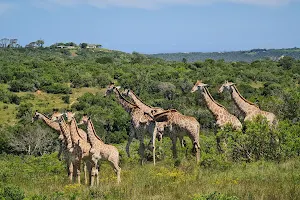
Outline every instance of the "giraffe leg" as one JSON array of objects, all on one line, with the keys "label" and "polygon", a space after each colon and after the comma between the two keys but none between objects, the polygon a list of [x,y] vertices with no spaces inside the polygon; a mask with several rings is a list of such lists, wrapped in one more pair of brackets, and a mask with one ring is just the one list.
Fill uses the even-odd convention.
[{"label": "giraffe leg", "polygon": [[80,178],[81,172],[81,159],[80,159],[76,161],[76,170],[77,180],[78,184],[81,184],[81,176]]},{"label": "giraffe leg", "polygon": [[91,185],[91,179],[92,165],[90,161],[86,161],[87,174],[88,178],[86,180],[86,185]]},{"label": "giraffe leg", "polygon": [[130,145],[135,135],[135,133],[132,128],[131,126],[130,131],[130,133],[126,147],[126,152],[128,157],[130,157]]},{"label": "giraffe leg", "polygon": [[174,159],[178,158],[177,154],[177,150],[176,146],[177,138],[176,136],[171,136],[172,144],[172,145],[173,158],[176,158]]},{"label": "giraffe leg", "polygon": [[184,148],[185,152],[185,156],[189,155],[188,154],[188,148],[186,146],[186,142],[183,137],[184,136],[179,136],[179,140],[180,142],[181,148]]},{"label": "giraffe leg", "polygon": [[77,178],[78,174],[77,173],[78,165],[77,167],[77,162],[75,161],[73,161],[73,182],[75,182]]},{"label": "giraffe leg", "polygon": [[88,183],[87,172],[87,162],[85,161],[83,162],[84,166],[84,173],[85,181],[85,185],[89,184]]},{"label": "giraffe leg", "polygon": [[144,136],[142,135],[139,136],[140,144],[139,149],[140,159],[141,159],[140,162],[142,166],[144,163],[144,155],[145,149],[144,140]]},{"label": "giraffe leg", "polygon": [[99,177],[100,165],[98,164],[96,168],[96,185],[99,186]]},{"label": "giraffe leg", "polygon": [[73,162],[69,162],[68,165],[68,173],[70,174],[68,174],[70,182],[72,183],[73,181],[73,175],[74,169]]},{"label": "giraffe leg", "polygon": [[94,186],[95,182],[95,176],[97,176],[97,172],[98,172],[97,168],[96,163],[93,162],[91,166],[91,184],[90,184],[92,188]]},{"label": "giraffe leg", "polygon": [[218,134],[218,126],[215,122],[214,124],[214,133],[216,137],[216,140],[218,152],[222,154],[223,152],[221,145],[221,140],[220,136],[218,136],[217,132]]},{"label": "giraffe leg", "polygon": [[157,128],[155,127],[153,131],[152,140],[152,148],[153,162],[154,166],[156,163],[156,161],[155,158],[156,160],[155,155],[155,141],[157,133]]},{"label": "giraffe leg", "polygon": [[110,163],[114,170],[117,176],[117,183],[118,185],[121,181],[121,176],[120,178],[121,170],[121,169],[118,164],[118,161],[112,160],[111,159]]},{"label": "giraffe leg", "polygon": [[62,153],[64,148],[63,145],[63,144],[62,142],[59,146],[59,149],[57,157],[58,157],[59,161],[62,161],[62,157],[61,159],[62,156]]},{"label": "giraffe leg", "polygon": [[194,143],[194,147],[192,148],[195,148],[196,154],[196,159],[197,165],[200,161],[200,147],[199,143],[195,141]]}]

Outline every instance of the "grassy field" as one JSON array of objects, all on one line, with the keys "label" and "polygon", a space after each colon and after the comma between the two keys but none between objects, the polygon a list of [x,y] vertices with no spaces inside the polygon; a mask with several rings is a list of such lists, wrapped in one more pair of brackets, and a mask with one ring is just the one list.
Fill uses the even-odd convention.
[{"label": "grassy field", "polygon": [[171,157],[171,152],[168,150],[171,145],[169,139],[165,137],[163,145],[166,157],[154,166],[150,160],[143,166],[138,165],[138,157],[136,153],[138,148],[138,143],[134,142],[131,149],[133,153],[133,157],[129,158],[124,154],[125,144],[118,145],[118,148],[122,156],[121,163],[122,172],[121,177],[122,181],[120,185],[116,185],[116,177],[110,165],[105,162],[101,164],[100,171],[100,185],[96,187],[91,188],[85,185],[70,184],[67,177],[64,162],[58,160],[56,153],[40,157],[26,156],[1,155],[0,162],[0,193],[5,190],[12,190],[16,193],[24,193],[27,199],[130,199],[135,200],[146,199],[144,200],[164,199],[168,200],[175,199],[192,199],[196,200],[209,199],[268,199],[272,200],[281,199],[300,199],[300,163],[299,159],[295,159],[280,163],[262,161],[251,163],[222,163],[208,168],[201,166],[197,166],[193,157],[189,156],[184,156],[184,149],[180,150],[180,159],[175,162]]},{"label": "grassy field", "polygon": [[[82,96],[85,93],[90,93],[94,94],[98,92],[102,92],[104,95],[104,89],[98,88],[73,88],[72,90],[72,94],[68,95],[70,96],[70,104],[67,104],[62,100],[63,94],[51,94],[43,92],[42,91],[39,95],[37,92],[23,92],[13,93],[22,98],[23,102],[30,103],[33,105],[33,110],[38,110],[42,112],[47,111],[51,111],[53,108],[64,109],[68,108],[71,105],[76,102],[78,97]],[[16,111],[17,105],[0,102],[0,124],[8,124],[12,125],[13,124],[17,121],[15,115],[16,117]],[[4,88],[8,86],[6,85],[1,83],[0,87]]]},{"label": "grassy field", "polygon": [[[32,199],[37,200],[44,199],[72,199],[76,200],[97,199],[164,200],[183,199],[200,200],[209,199],[213,200],[262,199],[268,200],[295,199],[300,199],[300,159],[292,159],[278,163],[277,162],[263,161],[249,163],[243,162],[236,163],[227,161],[217,154],[209,155],[203,153],[201,157],[201,165],[196,165],[194,157],[190,153],[186,154],[186,150],[179,147],[179,159],[173,160],[170,148],[171,143],[169,138],[164,138],[163,143],[156,145],[163,147],[157,152],[160,158],[154,167],[152,163],[150,150],[146,152],[148,160],[144,166],[139,166],[138,141],[133,142],[131,147],[132,157],[128,158],[125,152],[125,142],[117,146],[121,155],[121,177],[122,181],[120,185],[116,185],[116,177],[110,165],[105,162],[101,163],[100,172],[100,185],[92,188],[85,185],[71,184],[68,179],[65,163],[57,159],[57,153],[37,157],[0,154],[0,199]],[[104,93],[104,89],[98,88],[73,89],[70,95],[70,105],[63,102],[61,94],[53,94],[29,92],[14,93],[22,98],[22,102],[31,103],[33,108],[42,111],[50,111],[54,108],[64,109],[76,102],[77,98],[88,92],[94,94],[98,92]],[[17,105],[7,104],[0,102],[0,124],[8,123],[14,125]],[[210,145],[205,139],[206,135],[202,133],[201,146]],[[262,86],[263,82],[252,82],[253,87],[258,88]],[[191,146],[189,140],[187,146]]]}]

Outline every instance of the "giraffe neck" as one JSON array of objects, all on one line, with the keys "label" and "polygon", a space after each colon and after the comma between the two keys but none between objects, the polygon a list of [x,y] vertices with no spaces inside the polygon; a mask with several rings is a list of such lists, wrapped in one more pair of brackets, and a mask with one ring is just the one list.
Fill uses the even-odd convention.
[{"label": "giraffe neck", "polygon": [[39,115],[44,122],[50,127],[55,130],[59,132],[61,131],[60,127],[58,122],[54,122],[46,116],[43,114],[39,113]]},{"label": "giraffe neck", "polygon": [[77,124],[75,118],[73,118],[70,125],[70,131],[72,142],[76,144],[78,143],[78,141],[84,140],[79,134]]},{"label": "giraffe neck", "polygon": [[64,136],[66,140],[67,146],[68,149],[72,148],[72,140],[70,132],[70,129],[68,125],[62,117],[62,121],[59,124],[61,131]]},{"label": "giraffe neck", "polygon": [[259,108],[253,103],[247,100],[240,94],[238,90],[235,86],[231,86],[231,95],[235,103],[239,109],[247,115],[255,110],[259,110]]},{"label": "giraffe neck", "polygon": [[207,88],[204,87],[204,91],[202,92],[201,92],[204,97],[206,104],[208,108],[215,117],[217,118],[219,117],[221,113],[223,113],[222,111],[226,110],[223,106],[215,101],[209,92]]},{"label": "giraffe neck", "polygon": [[91,142],[91,146],[93,147],[97,146],[98,143],[99,145],[99,141],[102,145],[104,143],[97,135],[95,131],[94,126],[91,120],[89,119],[87,122],[87,129],[89,141]]},{"label": "giraffe neck", "polygon": [[150,113],[152,109],[152,107],[147,105],[146,104],[142,102],[142,100],[133,93],[134,92],[130,90],[129,94],[130,98],[134,101],[135,104],[145,112]]},{"label": "giraffe neck", "polygon": [[133,104],[128,101],[121,95],[120,91],[116,88],[115,87],[114,92],[116,96],[118,101],[125,110],[126,112],[131,113],[132,109],[133,109],[137,106]]}]

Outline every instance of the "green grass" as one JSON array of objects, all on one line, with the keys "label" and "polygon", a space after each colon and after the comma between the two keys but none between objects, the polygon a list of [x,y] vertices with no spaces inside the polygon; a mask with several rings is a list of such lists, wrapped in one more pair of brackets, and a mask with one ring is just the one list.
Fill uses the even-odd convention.
[{"label": "green grass", "polygon": [[[90,93],[94,94],[98,92],[102,92],[104,95],[104,89],[98,88],[88,88],[84,87],[86,88],[73,88],[72,90],[72,94],[70,94],[70,104],[67,104],[63,102],[62,97],[65,94],[51,94],[44,92],[40,93],[42,94],[38,94],[35,92],[22,92],[14,93],[17,95],[22,98],[22,102],[30,103],[33,104],[32,110],[36,110],[36,109],[42,112],[47,111],[51,111],[53,108],[64,109],[68,108],[71,105],[76,102],[78,97],[82,96],[85,93]],[[0,102],[0,124],[8,124],[12,125],[16,123],[17,121],[15,117],[17,110],[16,112],[17,105],[13,104],[6,104],[2,102]],[[8,86],[5,84],[1,84],[0,87],[6,88]],[[8,107],[4,109],[5,105],[6,106]]]},{"label": "green grass", "polygon": [[16,105],[14,104],[8,104],[1,102],[0,103],[0,124],[15,124],[17,122],[16,117]]},{"label": "green grass", "polygon": [[6,155],[1,155],[0,160],[0,186],[13,185],[18,187],[25,192],[25,196],[29,199],[47,197],[47,199],[130,199],[134,200],[143,199],[147,200],[158,199],[207,199],[203,196],[211,196],[218,193],[229,198],[222,198],[225,199],[251,199],[300,199],[300,159],[294,159],[279,163],[262,161],[253,163],[232,163],[225,168],[212,167],[208,168],[200,167],[196,165],[193,158],[181,156],[179,164],[175,166],[174,161],[170,156],[171,154],[167,147],[170,143],[167,138],[164,140],[167,157],[164,160],[158,161],[155,167],[150,160],[143,166],[138,165],[138,158],[135,152],[138,147],[138,143],[134,142],[132,147],[133,157],[129,159],[124,152],[125,143],[118,146],[122,157],[121,167],[122,171],[121,175],[122,181],[120,185],[116,185],[116,177],[110,165],[105,162],[101,164],[100,173],[100,186],[92,188],[84,185],[72,184],[69,183],[63,162],[58,161],[56,153],[39,157],[26,156],[22,158],[18,156]]}]

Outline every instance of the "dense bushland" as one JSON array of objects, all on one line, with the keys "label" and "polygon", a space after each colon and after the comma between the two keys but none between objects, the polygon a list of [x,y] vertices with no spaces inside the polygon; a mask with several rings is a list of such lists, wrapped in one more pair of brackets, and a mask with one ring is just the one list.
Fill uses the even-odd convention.
[{"label": "dense bushland", "polygon": [[[300,136],[300,61],[286,57],[278,61],[261,60],[250,63],[242,62],[229,62],[209,59],[192,63],[164,61],[160,59],[150,58],[135,52],[130,54],[114,51],[108,52],[94,51],[83,49],[73,53],[48,48],[44,49],[0,49],[0,101],[3,106],[0,111],[3,116],[10,112],[14,113],[17,121],[15,124],[0,124],[0,148],[1,154],[0,169],[0,198],[21,199],[25,196],[32,199],[87,199],[91,198],[106,199],[210,199],[255,199],[263,197],[269,199],[295,199],[300,193],[299,177],[295,175],[299,172]],[[54,103],[49,97],[48,103],[40,103],[31,92],[36,90],[61,95],[59,99],[64,108],[73,108],[78,119],[83,113],[87,113],[92,117],[97,133],[105,142],[117,145],[122,155],[121,163],[123,184],[119,187],[114,186],[114,175],[111,169],[104,164],[102,178],[103,186],[98,189],[89,189],[84,186],[68,184],[63,162],[58,160],[55,152],[59,147],[58,135],[41,122],[31,123],[31,117],[36,108],[50,116]],[[105,88],[112,80],[123,88],[130,88],[149,105],[162,107],[166,109],[175,108],[184,114],[196,117],[201,125],[201,162],[199,166],[194,165],[194,159],[191,155],[191,141],[187,140],[187,149],[180,149],[178,160],[174,161],[170,149],[171,145],[168,138],[164,138],[163,143],[158,145],[158,167],[151,166],[151,152],[147,152],[148,165],[141,168],[138,164],[138,157],[136,153],[129,159],[124,152],[124,145],[128,135],[130,124],[128,115],[112,97],[104,97],[104,89],[97,93],[86,93],[80,96],[74,101],[70,99],[76,89],[84,87]],[[244,130],[239,132],[227,127],[223,130],[215,130],[214,119],[206,107],[203,98],[198,94],[191,94],[190,91],[197,78],[210,85],[209,90],[214,98],[243,121],[243,117],[233,103],[228,93],[218,94],[218,89],[225,80],[235,82],[242,95],[249,100],[256,103],[261,109],[275,113],[280,121],[276,130],[270,129],[263,117],[244,125]],[[217,151],[216,136],[221,139],[222,152]],[[137,143],[133,144],[132,152],[137,152]],[[32,184],[26,184],[30,178]],[[50,94],[45,94],[46,101]]]}]

